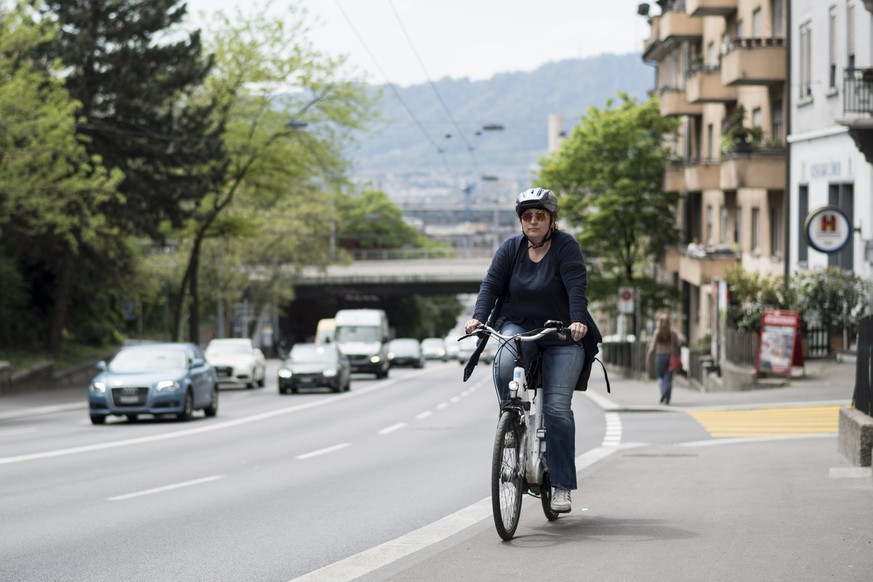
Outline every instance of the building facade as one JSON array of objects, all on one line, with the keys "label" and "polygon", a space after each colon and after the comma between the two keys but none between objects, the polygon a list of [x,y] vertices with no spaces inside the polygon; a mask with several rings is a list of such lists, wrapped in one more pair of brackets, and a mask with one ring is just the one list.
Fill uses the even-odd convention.
[{"label": "building facade", "polygon": [[[790,225],[791,271],[834,265],[851,270],[866,279],[873,279],[871,241],[873,237],[873,139],[873,2],[858,0],[792,0],[791,5],[791,75],[792,81],[790,133]],[[834,253],[823,253],[806,243],[805,226],[808,214],[823,206],[835,206],[845,215],[854,231],[841,251]]]},{"label": "building facade", "polygon": [[662,114],[680,117],[680,129],[671,139],[673,159],[665,171],[664,188],[683,194],[676,222],[683,236],[680,246],[667,250],[657,266],[660,281],[681,286],[683,334],[692,342],[712,331],[714,284],[734,265],[764,274],[781,275],[785,272],[787,154],[786,143],[787,14],[785,0],[660,0],[649,19],[651,35],[644,41],[643,58],[655,66]]}]

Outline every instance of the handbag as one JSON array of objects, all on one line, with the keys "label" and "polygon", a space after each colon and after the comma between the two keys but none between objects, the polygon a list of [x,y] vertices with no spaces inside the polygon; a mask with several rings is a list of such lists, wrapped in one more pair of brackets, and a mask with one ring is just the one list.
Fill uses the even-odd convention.
[{"label": "handbag", "polygon": [[668,370],[672,372],[682,370],[682,364],[681,360],[679,356],[675,354],[671,354],[669,358],[668,366]]}]

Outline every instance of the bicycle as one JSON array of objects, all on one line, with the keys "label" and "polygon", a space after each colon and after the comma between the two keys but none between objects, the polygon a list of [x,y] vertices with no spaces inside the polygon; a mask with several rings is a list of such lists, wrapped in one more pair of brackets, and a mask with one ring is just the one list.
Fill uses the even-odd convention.
[{"label": "bicycle", "polygon": [[519,523],[522,500],[525,493],[541,499],[544,514],[550,522],[559,518],[559,513],[551,509],[551,489],[546,452],[546,430],[544,426],[544,415],[538,411],[537,395],[542,388],[542,353],[538,354],[531,366],[529,375],[525,373],[525,364],[522,343],[540,339],[550,334],[557,334],[567,339],[569,334],[562,322],[550,320],[540,329],[513,335],[503,335],[495,329],[485,324],[463,337],[486,334],[503,341],[498,351],[513,343],[515,350],[515,364],[507,398],[502,405],[492,452],[491,486],[492,510],[497,533],[504,540],[512,539]]}]

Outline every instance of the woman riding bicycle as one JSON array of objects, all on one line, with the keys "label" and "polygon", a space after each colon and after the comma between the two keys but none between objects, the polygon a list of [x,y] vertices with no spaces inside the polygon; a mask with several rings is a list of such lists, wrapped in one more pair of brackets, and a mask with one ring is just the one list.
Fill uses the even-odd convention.
[{"label": "woman riding bicycle", "polygon": [[[506,296],[500,315],[505,320],[499,329],[502,334],[513,334],[540,328],[548,320],[570,322],[568,328],[574,342],[580,342],[588,332],[591,321],[586,294],[587,274],[583,256],[576,238],[557,229],[558,205],[554,192],[541,188],[532,188],[518,194],[515,207],[523,233],[510,238],[498,248],[480,288],[472,318],[465,323],[465,332],[470,333],[487,318],[498,297]],[[538,341],[524,344],[526,362],[533,362],[538,349],[543,352],[543,407],[546,429],[546,438],[552,489],[552,511],[569,512],[571,508],[570,491],[577,488],[575,461],[575,422],[571,404],[573,393],[583,367],[585,353],[581,345],[549,336]],[[507,387],[512,377],[515,358],[510,349],[500,349],[494,364],[494,380],[501,404],[508,398]]]}]

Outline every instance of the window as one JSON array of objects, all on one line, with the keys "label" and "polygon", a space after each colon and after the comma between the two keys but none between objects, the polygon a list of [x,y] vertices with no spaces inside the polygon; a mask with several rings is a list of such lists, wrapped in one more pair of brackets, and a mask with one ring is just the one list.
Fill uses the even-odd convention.
[{"label": "window", "polygon": [[736,25],[737,35],[735,35],[739,38],[744,38],[744,23],[742,20],[738,20]]},{"label": "window", "polygon": [[760,253],[760,209],[756,208],[752,208],[751,215],[751,251],[756,254]]},{"label": "window", "polygon": [[706,65],[713,66],[718,64],[716,55],[714,42],[710,41],[707,46],[707,50]]},{"label": "window", "polygon": [[808,184],[799,186],[797,207],[798,223],[798,244],[797,261],[806,263],[808,259],[808,245],[806,241],[804,229],[805,222],[809,211],[809,197]]},{"label": "window", "polygon": [[773,0],[772,8],[773,14],[773,36],[776,38],[784,38],[784,21],[783,0]]},{"label": "window", "polygon": [[828,36],[828,86],[831,90],[836,88],[836,7],[831,7],[829,11]]},{"label": "window", "polygon": [[802,100],[811,97],[811,58],[812,54],[811,37],[811,23],[807,22],[800,26],[799,35],[800,46],[799,81],[800,99]]},{"label": "window", "polygon": [[742,207],[737,205],[736,212],[735,222],[734,229],[734,239],[738,247],[742,249]]},{"label": "window", "polygon": [[781,142],[785,139],[783,134],[784,130],[782,110],[782,102],[781,101],[775,101],[771,103],[772,126],[771,139]]},{"label": "window", "polygon": [[706,159],[711,160],[715,159],[715,146],[714,139],[715,141],[714,127],[712,123],[707,125],[707,144]]},{"label": "window", "polygon": [[782,251],[783,242],[782,237],[782,209],[775,206],[770,206],[770,244],[771,256],[776,257],[782,257]]},{"label": "window", "polygon": [[728,209],[726,205],[722,205],[720,209],[720,219],[719,242],[723,244],[727,243],[728,221]]},{"label": "window", "polygon": [[763,38],[762,20],[762,16],[761,7],[754,9],[752,16],[752,36],[755,38]]},{"label": "window", "polygon": [[855,15],[854,4],[850,3],[847,7],[846,37],[847,39],[847,67],[851,69],[855,68]]},{"label": "window", "polygon": [[711,205],[707,205],[706,210],[705,240],[705,244],[710,244],[713,240],[713,208]]},{"label": "window", "polygon": [[[854,191],[853,184],[830,184],[828,188],[828,203],[841,209],[846,216],[850,225],[854,225]],[[849,241],[843,249],[836,253],[832,253],[828,255],[828,266],[838,266],[850,270],[854,269],[854,248],[853,241],[854,237],[850,237]]]}]

